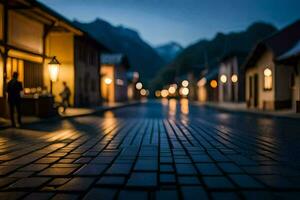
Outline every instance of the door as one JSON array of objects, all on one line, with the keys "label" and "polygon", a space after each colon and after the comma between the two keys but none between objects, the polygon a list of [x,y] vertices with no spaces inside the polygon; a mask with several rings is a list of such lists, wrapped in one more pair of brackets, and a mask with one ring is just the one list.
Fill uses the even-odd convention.
[{"label": "door", "polygon": [[259,88],[258,79],[258,74],[255,74],[254,77],[254,82],[253,86],[254,92],[253,90],[254,100],[254,107],[258,107],[258,99],[259,101],[258,97],[259,99],[258,94],[258,88],[259,90],[258,86]]}]

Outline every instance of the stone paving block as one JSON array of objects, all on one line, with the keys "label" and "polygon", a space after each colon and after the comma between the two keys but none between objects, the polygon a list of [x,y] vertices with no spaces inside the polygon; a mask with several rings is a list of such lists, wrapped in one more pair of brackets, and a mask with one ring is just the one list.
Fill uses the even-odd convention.
[{"label": "stone paving block", "polygon": [[56,168],[77,168],[81,166],[81,164],[76,164],[70,163],[72,164],[68,163],[67,164],[65,163],[56,163],[58,164],[53,164],[49,167]]},{"label": "stone paving block", "polygon": [[47,192],[43,193],[39,193],[35,192],[37,193],[32,193],[28,195],[23,199],[26,200],[47,200],[54,196],[56,194],[54,193],[45,193]]},{"label": "stone paving block", "polygon": [[26,192],[19,192],[16,191],[12,192],[0,192],[0,199],[3,200],[16,200],[21,198],[25,196],[26,194]]},{"label": "stone paving block", "polygon": [[203,177],[203,179],[207,187],[213,189],[232,189],[236,187],[225,177],[223,176],[212,176],[210,177],[206,176],[208,177]]},{"label": "stone paving block", "polygon": [[123,190],[119,192],[118,200],[146,200],[148,199],[148,193],[143,191],[139,191],[127,190]]},{"label": "stone paving block", "polygon": [[137,160],[137,161],[134,167],[135,172],[136,171],[157,171],[158,169],[158,165],[157,160],[152,160],[152,159],[150,160],[141,159]]},{"label": "stone paving block", "polygon": [[55,189],[59,191],[78,192],[83,192],[89,189],[89,188],[92,184],[94,182],[95,178],[78,177],[74,177],[76,178],[73,178],[65,184]]},{"label": "stone paving block", "polygon": [[86,200],[113,200],[116,195],[117,191],[116,189],[102,188],[92,188],[84,197],[83,199]]},{"label": "stone paving block", "polygon": [[175,184],[176,182],[176,178],[174,174],[160,174],[160,182],[163,184]]},{"label": "stone paving block", "polygon": [[180,175],[196,175],[197,173],[196,169],[195,168],[192,164],[177,164],[175,165],[176,171],[176,173]]},{"label": "stone paving block", "polygon": [[86,165],[85,165],[79,169],[74,173],[74,175],[83,176],[96,176],[102,174],[107,167],[107,165],[101,164],[88,164]]},{"label": "stone paving block", "polygon": [[0,179],[0,188],[3,187],[4,187],[16,181],[17,180],[19,180],[17,178],[3,177],[1,178]]},{"label": "stone paving block", "polygon": [[32,171],[37,172],[42,170],[50,166],[47,164],[29,164],[31,165],[27,165],[27,166],[20,169],[22,171]]},{"label": "stone paving block", "polygon": [[201,185],[200,181],[197,176],[179,176],[178,179],[180,185]]},{"label": "stone paving block", "polygon": [[113,164],[105,173],[105,174],[116,175],[125,175],[130,174],[130,171],[132,167],[132,164]]},{"label": "stone paving block", "polygon": [[203,200],[207,200],[209,199],[208,196],[207,192],[201,187],[199,186],[183,186],[182,185],[181,190],[183,197],[184,200],[195,200],[195,198]]},{"label": "stone paving block", "polygon": [[66,183],[72,179],[70,178],[55,178],[47,184],[50,186],[52,186],[56,187],[60,186]]},{"label": "stone paving block", "polygon": [[74,170],[75,172],[76,168],[50,168],[52,167],[48,168],[39,173],[39,175],[44,176],[65,176],[70,175]]},{"label": "stone paving block", "polygon": [[160,157],[160,162],[163,163],[172,163],[173,161],[172,157]]},{"label": "stone paving block", "polygon": [[212,199],[215,200],[237,200],[241,199],[238,195],[237,193],[231,192],[212,192]]},{"label": "stone paving block", "polygon": [[125,177],[121,176],[104,176],[98,180],[96,184],[99,185],[114,186],[119,186],[124,185],[125,181]]},{"label": "stone paving block", "polygon": [[178,195],[176,190],[159,190],[161,191],[157,191],[155,194],[156,200],[163,200],[170,199],[175,200],[179,199]]},{"label": "stone paving block", "polygon": [[42,177],[32,177],[28,178],[25,178],[21,179],[9,186],[9,188],[13,189],[30,188],[37,188],[41,186],[50,180],[50,178]]},{"label": "stone paving block", "polygon": [[17,171],[13,173],[8,176],[8,177],[19,178],[25,178],[30,176],[34,174],[36,172],[30,171]]},{"label": "stone paving block", "polygon": [[217,165],[210,163],[197,163],[196,166],[200,173],[205,176],[206,175],[222,175],[222,172],[218,169]]},{"label": "stone paving block", "polygon": [[0,166],[0,175],[6,175],[14,171],[18,168],[20,167],[18,166]]},{"label": "stone paving block", "polygon": [[88,163],[93,159],[91,157],[82,157],[78,159],[73,163],[77,163],[84,164]]},{"label": "stone paving block", "polygon": [[233,163],[218,163],[218,166],[226,173],[244,173],[242,169],[235,164]]},{"label": "stone paving block", "polygon": [[44,157],[46,158],[42,158],[37,161],[36,162],[36,163],[41,164],[50,164],[55,162],[59,160],[61,158],[57,157]]},{"label": "stone paving block", "polygon": [[129,181],[128,179],[127,186],[130,187],[153,187],[157,186],[157,173],[151,172],[133,172],[130,176]]},{"label": "stone paving block", "polygon": [[260,199],[265,200],[272,199],[276,199],[274,195],[273,195],[268,191],[259,191],[254,190],[250,191],[242,191],[242,195],[244,199],[249,200],[258,200]]},{"label": "stone paving block", "polygon": [[260,188],[264,188],[264,186],[256,180],[250,176],[248,175],[239,174],[235,174],[233,175],[229,175],[229,176],[239,187],[244,188],[253,188],[251,189],[255,188],[259,189]]},{"label": "stone paving block", "polygon": [[289,180],[279,175],[258,175],[260,176],[255,176],[257,179],[265,184],[269,187],[274,188],[293,188],[294,186]]},{"label": "stone paving block", "polygon": [[170,172],[168,173],[174,172],[174,168],[173,165],[167,164],[161,164],[160,167],[160,172]]},{"label": "stone paving block", "polygon": [[80,197],[76,194],[68,194],[60,193],[55,195],[50,199],[53,200],[78,200],[79,198]]}]

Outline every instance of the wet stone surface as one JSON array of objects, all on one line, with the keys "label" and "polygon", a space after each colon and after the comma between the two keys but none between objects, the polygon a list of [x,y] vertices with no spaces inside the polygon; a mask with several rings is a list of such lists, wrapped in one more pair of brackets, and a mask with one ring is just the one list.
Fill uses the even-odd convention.
[{"label": "wet stone surface", "polygon": [[251,115],[223,113],[218,111],[202,107],[189,105],[185,101],[180,103],[176,102],[151,102],[141,105],[119,109],[113,112],[109,111],[104,114],[28,125],[22,129],[6,129],[0,131],[0,199],[138,199],[271,199],[297,199],[300,193],[300,123],[296,120],[289,120],[281,118],[264,118]]}]

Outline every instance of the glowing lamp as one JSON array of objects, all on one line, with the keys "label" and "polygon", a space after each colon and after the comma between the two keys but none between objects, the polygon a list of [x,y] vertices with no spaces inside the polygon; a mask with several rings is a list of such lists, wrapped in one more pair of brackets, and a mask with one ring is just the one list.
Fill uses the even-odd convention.
[{"label": "glowing lamp", "polygon": [[107,85],[110,85],[112,83],[112,79],[107,77],[104,79],[104,83]]},{"label": "glowing lamp", "polygon": [[227,76],[226,75],[222,75],[220,76],[220,80],[222,83],[226,83],[227,81]]},{"label": "glowing lamp", "polygon": [[264,75],[268,77],[272,75],[272,71],[268,68],[267,67],[264,71]]},{"label": "glowing lamp", "polygon": [[140,82],[136,83],[136,88],[137,90],[141,90],[143,86],[144,85]]},{"label": "glowing lamp", "polygon": [[168,97],[169,93],[168,90],[165,89],[161,91],[161,96],[164,98]]},{"label": "glowing lamp", "polygon": [[155,90],[155,95],[158,99],[161,95],[161,91],[157,90],[156,92]]},{"label": "glowing lamp", "polygon": [[168,90],[169,93],[173,95],[174,93],[175,95],[176,90],[177,89],[173,86],[170,86]]},{"label": "glowing lamp", "polygon": [[231,81],[234,83],[236,83],[238,80],[238,76],[235,74],[234,73],[231,77]]},{"label": "glowing lamp", "polygon": [[187,80],[183,80],[185,81],[182,81],[182,86],[184,87],[188,87],[189,83]]},{"label": "glowing lamp", "polygon": [[216,80],[212,80],[210,83],[210,85],[212,88],[216,88],[218,85],[217,81]]},{"label": "glowing lamp", "polygon": [[142,96],[146,96],[147,95],[147,91],[144,89],[142,89],[141,88],[140,93]]},{"label": "glowing lamp", "polygon": [[183,96],[187,96],[189,93],[189,89],[185,87],[186,88],[181,88],[181,93]]},{"label": "glowing lamp", "polygon": [[57,60],[55,56],[54,56],[48,64],[49,73],[50,77],[50,79],[52,82],[56,82],[58,79],[60,64],[58,60]]}]

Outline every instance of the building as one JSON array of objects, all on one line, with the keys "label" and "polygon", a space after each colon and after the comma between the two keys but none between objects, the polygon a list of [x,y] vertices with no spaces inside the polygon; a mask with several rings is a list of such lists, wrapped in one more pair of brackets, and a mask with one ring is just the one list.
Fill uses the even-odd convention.
[{"label": "building", "polygon": [[212,69],[206,70],[203,71],[201,79],[199,80],[197,84],[198,88],[198,101],[203,102],[201,103],[208,102],[218,102],[218,95],[219,97],[218,91],[219,93],[218,86],[218,73],[219,69],[217,67]]},{"label": "building", "polygon": [[101,92],[102,96],[106,101],[107,102],[111,103],[116,102],[120,102],[128,100],[127,91],[128,93],[127,72],[128,68],[129,70],[129,63],[127,57],[121,54],[104,54],[102,55],[101,56],[101,65],[100,69],[101,79]]},{"label": "building", "polygon": [[233,52],[228,54],[221,59],[219,67],[218,82],[219,88],[218,86],[219,93],[218,91],[219,97],[218,96],[219,102],[244,102],[245,100],[245,72],[242,64],[245,60],[246,56],[246,54],[241,52]]},{"label": "building", "polygon": [[[52,98],[49,94],[51,88],[56,101],[60,100],[59,93],[63,90],[62,82],[65,81],[71,89],[71,106],[77,106],[98,105],[101,101],[100,89],[99,82],[100,78],[99,69],[100,64],[99,57],[101,52],[108,50],[94,40],[86,33],[77,27],[71,22],[62,16],[35,0],[30,1],[22,0],[5,0],[0,2],[0,43],[0,48],[1,52],[0,63],[0,116],[7,116],[6,94],[5,90],[7,82],[10,80],[13,72],[16,71],[20,74],[19,80],[23,82],[24,89],[23,104],[24,114],[36,114],[39,101],[47,97]],[[57,80],[51,82],[48,66],[49,61],[55,56],[60,63],[59,71]],[[47,104],[52,107],[52,103]],[[84,90],[84,94],[80,93]]]},{"label": "building", "polygon": [[292,97],[292,109],[298,113],[300,113],[300,38],[299,40],[295,46],[291,49],[281,56],[278,59],[280,63],[293,67],[294,71],[291,81]]},{"label": "building", "polygon": [[297,21],[260,42],[258,44],[250,54],[245,64],[246,74],[246,99],[248,107],[252,108],[256,108],[269,110],[273,110],[287,108],[291,108],[292,104],[292,99],[295,99],[293,91],[294,77],[296,77],[297,72],[295,67],[286,64],[280,61],[280,57],[294,47],[300,39],[300,21]]}]

